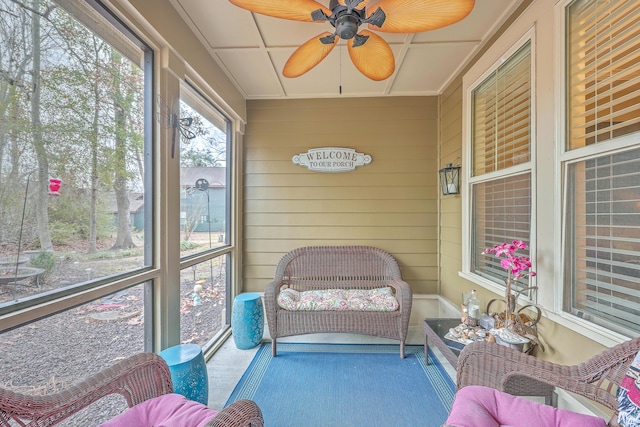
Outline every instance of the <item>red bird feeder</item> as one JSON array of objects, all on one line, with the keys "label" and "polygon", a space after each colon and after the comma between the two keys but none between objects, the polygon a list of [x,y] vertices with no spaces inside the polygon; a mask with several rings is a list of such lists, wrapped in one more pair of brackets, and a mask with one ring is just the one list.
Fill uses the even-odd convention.
[{"label": "red bird feeder", "polygon": [[59,190],[61,186],[61,180],[59,179],[52,178],[50,179],[49,180],[49,195],[56,196],[60,195]]}]

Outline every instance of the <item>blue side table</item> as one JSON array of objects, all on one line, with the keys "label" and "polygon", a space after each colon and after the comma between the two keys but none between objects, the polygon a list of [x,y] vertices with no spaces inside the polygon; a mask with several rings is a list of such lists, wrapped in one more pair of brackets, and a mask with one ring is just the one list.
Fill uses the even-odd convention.
[{"label": "blue side table", "polygon": [[208,405],[208,379],[206,365],[201,347],[195,344],[180,344],[163,350],[159,354],[166,362],[169,368],[173,384],[174,392],[184,396],[188,399]]},{"label": "blue side table", "polygon": [[250,349],[260,344],[264,331],[264,312],[260,294],[256,293],[244,293],[235,297],[233,306],[231,323],[233,336],[237,349]]}]

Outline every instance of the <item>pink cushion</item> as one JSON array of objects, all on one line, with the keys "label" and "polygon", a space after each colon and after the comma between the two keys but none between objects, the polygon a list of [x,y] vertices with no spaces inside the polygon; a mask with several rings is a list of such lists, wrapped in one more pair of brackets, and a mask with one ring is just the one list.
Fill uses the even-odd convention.
[{"label": "pink cushion", "polygon": [[136,405],[105,423],[98,427],[201,427],[214,418],[218,412],[213,410],[202,404],[194,401],[188,400],[183,396],[178,394],[167,394],[146,401]]},{"label": "pink cushion", "polygon": [[523,398],[510,395],[491,388],[480,386],[468,386],[459,390],[456,394],[449,417],[445,424],[460,427],[493,427],[530,426],[554,426],[607,427],[603,419],[594,416],[581,414],[566,410],[555,408]]}]

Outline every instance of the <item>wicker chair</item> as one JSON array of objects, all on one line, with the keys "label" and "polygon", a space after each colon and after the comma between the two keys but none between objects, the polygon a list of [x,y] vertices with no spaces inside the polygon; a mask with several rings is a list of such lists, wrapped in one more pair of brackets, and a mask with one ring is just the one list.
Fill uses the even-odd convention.
[{"label": "wicker chair", "polygon": [[[171,376],[168,367],[162,358],[152,353],[141,353],[117,363],[75,385],[54,394],[39,396],[25,395],[0,388],[0,426],[26,425],[42,427],[55,425],[104,397],[113,394],[119,394],[124,397],[129,407],[153,398],[172,392]],[[253,401],[241,400],[232,404],[220,412],[208,423],[206,427],[241,426],[263,427],[263,418],[260,409]]]},{"label": "wicker chair", "polygon": [[545,361],[503,346],[485,342],[472,343],[464,348],[458,360],[457,371],[457,389],[470,385],[482,385],[519,396],[544,396],[549,403],[555,387],[580,395],[600,404],[613,411],[613,415],[608,425],[612,427],[620,427],[616,421],[618,404],[616,397],[617,389],[633,359],[640,350],[640,338],[636,338],[608,349],[580,364],[568,366]]},{"label": "wicker chair", "polygon": [[[267,285],[264,293],[265,311],[272,342],[272,352],[275,357],[277,350],[277,338],[304,334],[330,332],[343,333],[356,333],[400,340],[400,356],[404,358],[404,350],[412,304],[412,291],[408,284],[403,280],[398,263],[390,254],[381,249],[367,246],[316,246],[298,248],[286,254],[277,265],[274,280]],[[299,291],[330,289],[368,289],[391,286],[399,303],[399,309],[391,312],[365,311],[318,311],[286,310],[279,307],[277,300],[280,289],[284,285]]]}]

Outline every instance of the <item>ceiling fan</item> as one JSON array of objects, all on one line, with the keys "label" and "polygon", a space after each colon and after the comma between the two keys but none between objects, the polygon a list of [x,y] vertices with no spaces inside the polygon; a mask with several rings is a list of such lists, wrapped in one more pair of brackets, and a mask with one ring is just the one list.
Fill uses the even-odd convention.
[{"label": "ceiling fan", "polygon": [[[347,39],[348,51],[352,62],[361,73],[373,80],[379,81],[390,77],[395,68],[394,56],[388,43],[381,37],[370,30],[393,33],[412,33],[433,30],[453,24],[465,18],[473,9],[475,0],[380,0],[374,5],[375,10],[368,15],[365,9],[370,0],[330,0],[329,8],[314,0],[228,0],[237,6],[259,14],[285,19],[307,22],[329,22],[335,29],[334,33],[324,32],[302,44],[289,58],[283,69],[283,76],[291,78],[298,77],[306,73],[322,61],[332,50],[340,39]],[[368,24],[368,29],[358,31],[361,24]]]}]

